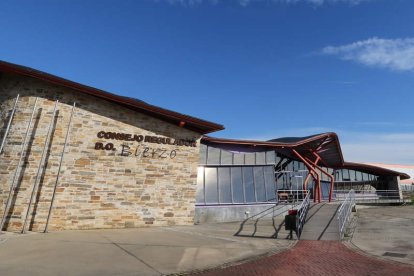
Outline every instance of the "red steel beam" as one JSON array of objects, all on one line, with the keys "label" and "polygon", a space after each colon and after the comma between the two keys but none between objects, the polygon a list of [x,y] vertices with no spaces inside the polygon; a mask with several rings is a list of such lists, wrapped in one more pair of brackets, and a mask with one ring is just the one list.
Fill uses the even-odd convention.
[{"label": "red steel beam", "polygon": [[[334,185],[334,177],[325,171],[315,163],[317,163],[317,161],[313,163],[310,159],[306,158],[308,162],[309,162],[313,165],[322,173],[326,175],[330,178],[331,182],[331,186],[329,194],[329,202],[333,201],[332,200],[332,196]],[[311,152],[315,155],[316,159],[316,160],[320,159],[319,155],[313,152]]]},{"label": "red steel beam", "polygon": [[304,181],[303,187],[303,190],[306,190],[307,186],[307,184],[311,176],[311,175],[309,172]]},{"label": "red steel beam", "polygon": [[318,202],[320,203],[321,200],[320,193],[318,190],[320,187],[320,179],[319,175],[314,169],[310,163],[303,157],[294,149],[292,149],[292,152],[307,166],[309,170],[312,175],[317,181],[316,187],[314,187],[314,190],[319,192],[314,193],[314,202],[316,202],[316,197],[318,197]]}]

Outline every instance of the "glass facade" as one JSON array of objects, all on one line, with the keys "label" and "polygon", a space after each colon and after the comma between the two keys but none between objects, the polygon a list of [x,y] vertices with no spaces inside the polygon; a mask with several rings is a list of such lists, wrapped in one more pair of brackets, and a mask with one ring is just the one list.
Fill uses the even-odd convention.
[{"label": "glass facade", "polygon": [[[304,163],[284,157],[274,151],[242,152],[233,152],[201,144],[200,157],[197,180],[197,186],[196,205],[252,204],[276,202],[277,191],[286,190],[302,190],[308,171]],[[360,190],[380,187],[377,176],[359,171],[346,169],[337,170],[323,167],[322,169],[335,178],[335,190],[344,190],[351,189]],[[328,197],[330,186],[330,177],[325,174],[320,174],[322,195],[324,199]],[[311,177],[307,187],[312,190],[314,186],[314,181]]]},{"label": "glass facade", "polygon": [[251,204],[258,203],[275,202],[275,197],[276,189],[274,175],[274,166],[205,166],[198,168],[198,173],[197,194],[196,201],[197,205],[233,204]]},{"label": "glass facade", "polygon": [[335,173],[335,190],[349,190],[351,189],[358,190],[385,189],[386,185],[381,181],[378,176],[366,173],[360,171],[345,169],[337,170],[336,169]]},{"label": "glass facade", "polygon": [[199,164],[202,165],[262,165],[275,164],[280,161],[280,157],[276,155],[275,151],[268,151],[241,153],[237,152],[233,152],[214,147],[201,144],[200,147],[200,155]]},{"label": "glass facade", "polygon": [[346,169],[342,169],[340,170],[336,170],[335,173],[335,181],[339,182],[350,181],[354,182],[369,181],[374,181],[378,180],[378,177],[374,175],[353,170]]}]

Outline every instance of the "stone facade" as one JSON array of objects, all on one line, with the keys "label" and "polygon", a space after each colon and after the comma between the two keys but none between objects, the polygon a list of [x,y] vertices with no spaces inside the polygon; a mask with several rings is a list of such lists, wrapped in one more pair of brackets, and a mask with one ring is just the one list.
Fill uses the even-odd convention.
[{"label": "stone facade", "polygon": [[[16,95],[20,93],[20,100],[4,150],[0,157],[0,213],[3,214],[10,187],[18,162],[20,151],[36,97],[39,97],[34,119],[30,131],[29,143],[25,149],[22,165],[17,174],[16,189],[12,196],[11,207],[4,227],[9,231],[20,231],[35,181],[53,111],[55,100],[59,100],[58,111],[45,157],[46,167],[41,170],[36,194],[27,221],[28,229],[34,231],[43,231],[48,213],[73,102],[77,104],[74,114],[68,145],[63,162],[53,210],[49,226],[49,230],[76,229],[112,228],[178,225],[192,224],[194,219],[197,168],[199,153],[200,134],[129,109],[118,104],[93,97],[80,92],[34,79],[10,74],[2,74],[0,78],[0,104],[1,110],[0,125],[2,138],[6,127],[9,113],[13,106]],[[174,138],[196,141],[192,144],[187,142],[174,145]],[[106,132],[122,133],[126,135],[111,138]]]}]

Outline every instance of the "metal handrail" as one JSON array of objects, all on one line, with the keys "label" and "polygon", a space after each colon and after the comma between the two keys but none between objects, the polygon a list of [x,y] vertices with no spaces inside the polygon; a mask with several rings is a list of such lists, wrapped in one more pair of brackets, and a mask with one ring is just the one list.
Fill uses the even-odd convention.
[{"label": "metal handrail", "polygon": [[302,202],[297,209],[296,222],[296,234],[298,239],[299,239],[302,231],[310,204],[310,197],[311,193],[308,192],[305,198]]},{"label": "metal handrail", "polygon": [[[354,191],[355,197],[355,201],[362,202],[372,202],[393,201],[404,202],[404,198],[403,198],[400,190],[357,190],[351,189]],[[339,196],[343,196],[348,195],[348,193],[352,190],[336,190],[334,192],[336,200],[339,201],[346,200],[346,196],[344,200]]]},{"label": "metal handrail", "polygon": [[339,235],[341,240],[344,236],[345,228],[349,220],[352,209],[355,204],[355,192],[354,190],[350,190],[346,197],[344,201],[341,205],[338,210],[338,215]]},{"label": "metal handrail", "polygon": [[[307,190],[297,190],[283,189],[279,189],[275,191],[277,196],[278,201],[279,203],[284,201],[287,202],[291,203],[294,206],[301,204],[305,199],[306,196],[305,195],[309,194],[309,191]],[[281,198],[284,196],[288,196],[287,197],[286,199]]]}]

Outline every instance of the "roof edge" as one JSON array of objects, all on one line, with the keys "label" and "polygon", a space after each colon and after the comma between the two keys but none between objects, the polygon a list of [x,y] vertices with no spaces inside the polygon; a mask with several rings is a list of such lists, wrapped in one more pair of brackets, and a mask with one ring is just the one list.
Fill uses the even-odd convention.
[{"label": "roof edge", "polygon": [[188,128],[203,134],[219,131],[224,129],[223,125],[215,123],[166,109],[137,100],[118,95],[99,89],[72,81],[44,72],[32,68],[3,61],[0,60],[0,71],[35,78],[50,83],[65,87],[82,92],[86,94],[133,108],[144,111],[150,114],[154,114],[161,119],[171,123],[171,120],[179,122],[184,122],[184,128]]},{"label": "roof edge", "polygon": [[396,171],[381,167],[367,164],[363,163],[345,162],[343,168],[347,168],[351,169],[355,168],[359,168],[376,171],[381,171],[390,175],[397,176],[399,176],[401,180],[404,180],[412,178],[407,174],[402,172],[400,172]]}]

